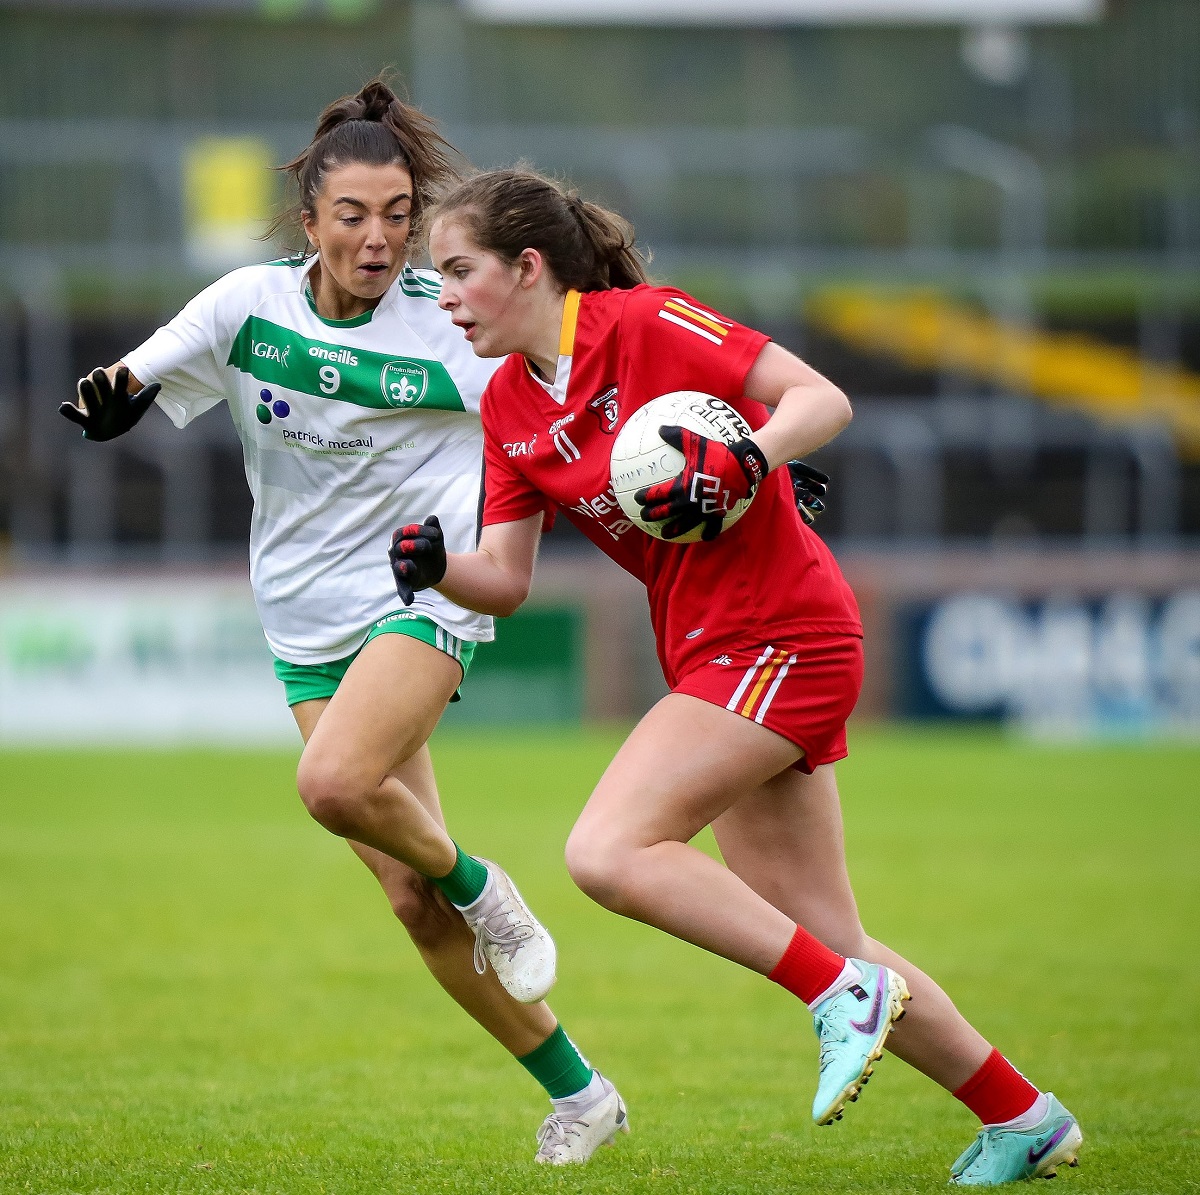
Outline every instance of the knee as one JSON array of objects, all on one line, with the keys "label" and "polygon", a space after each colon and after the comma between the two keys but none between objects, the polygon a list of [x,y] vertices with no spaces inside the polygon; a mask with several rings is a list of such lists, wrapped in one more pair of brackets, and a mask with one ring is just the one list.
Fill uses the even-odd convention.
[{"label": "knee", "polygon": [[465,927],[465,922],[430,880],[416,873],[412,873],[402,881],[389,888],[388,895],[394,913],[418,948],[424,950],[438,949]]},{"label": "knee", "polygon": [[362,824],[364,809],[369,797],[369,785],[344,761],[307,751],[302,755],[297,772],[297,787],[300,797],[311,816],[330,832],[343,837],[354,837],[355,830]]},{"label": "knee", "polygon": [[587,896],[604,907],[616,912],[622,912],[629,903],[630,853],[615,843],[577,825],[569,836],[565,848],[565,859],[567,870],[573,881]]}]

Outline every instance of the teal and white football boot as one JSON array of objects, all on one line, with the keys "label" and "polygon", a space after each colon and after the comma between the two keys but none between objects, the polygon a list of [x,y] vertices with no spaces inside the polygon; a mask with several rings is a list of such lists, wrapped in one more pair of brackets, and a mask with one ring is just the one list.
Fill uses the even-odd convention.
[{"label": "teal and white football boot", "polygon": [[861,973],[859,981],[846,990],[823,1001],[813,1011],[814,1026],[820,1042],[820,1078],[811,1113],[817,1125],[828,1125],[842,1117],[846,1103],[855,1101],[873,1071],[873,1063],[881,1057],[887,1036],[905,1013],[903,1002],[911,997],[903,978],[884,966],[851,958]]},{"label": "teal and white football boot", "polygon": [[950,1185],[992,1186],[1039,1177],[1052,1178],[1062,1163],[1075,1167],[1083,1137],[1076,1119],[1051,1093],[1047,1093],[1048,1105],[1046,1114],[1036,1126],[1024,1130],[987,1126],[980,1130],[975,1140],[952,1166]]}]

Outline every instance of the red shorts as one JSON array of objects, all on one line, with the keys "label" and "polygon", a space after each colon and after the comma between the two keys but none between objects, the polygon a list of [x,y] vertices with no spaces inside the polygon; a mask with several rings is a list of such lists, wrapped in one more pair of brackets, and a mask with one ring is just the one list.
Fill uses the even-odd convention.
[{"label": "red shorts", "polygon": [[863,642],[855,636],[818,634],[799,637],[787,643],[728,650],[682,676],[671,691],[689,695],[722,707],[765,726],[803,749],[804,757],[793,766],[809,775],[815,767],[845,758],[848,754],[845,724],[858,699],[863,677]]}]

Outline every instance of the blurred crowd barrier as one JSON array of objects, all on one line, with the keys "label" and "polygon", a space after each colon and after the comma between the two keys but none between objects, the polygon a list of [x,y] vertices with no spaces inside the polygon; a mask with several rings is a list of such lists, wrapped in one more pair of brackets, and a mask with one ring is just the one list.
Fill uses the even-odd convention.
[{"label": "blurred crowd barrier", "polygon": [[[926,550],[912,553],[846,551],[841,562],[860,600],[866,633],[867,676],[856,717],[994,723],[1042,737],[1200,736],[1200,555],[1174,552],[999,552]],[[244,578],[212,572],[101,576],[73,570],[0,579],[0,744],[206,743],[287,744],[298,742]],[[643,589],[633,579],[595,555],[543,556],[530,602],[513,618],[498,621],[496,641],[477,651],[462,701],[447,709],[447,726],[633,721],[666,691],[657,664]]]}]

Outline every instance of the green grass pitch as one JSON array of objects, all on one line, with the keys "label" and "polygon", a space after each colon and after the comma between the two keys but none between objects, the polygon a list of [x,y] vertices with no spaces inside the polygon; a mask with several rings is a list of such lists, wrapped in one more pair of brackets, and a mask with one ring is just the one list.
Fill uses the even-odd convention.
[{"label": "green grass pitch", "polygon": [[[465,848],[503,860],[559,940],[560,981],[551,1001],[569,1032],[626,1094],[634,1132],[583,1170],[549,1171],[532,1166],[533,1134],[549,1106],[531,1080],[445,998],[427,975],[369,876],[344,846],[308,820],[293,791],[293,756],[283,752],[0,753],[0,1192],[85,1193],[672,1192],[935,1191],[975,1130],[967,1111],[892,1058],[840,1125],[817,1130],[807,1114],[815,1081],[815,1042],[805,1010],[772,984],[592,905],[570,885],[560,854],[569,825],[621,736],[597,732],[440,735],[434,745],[450,826]],[[1195,1191],[1200,1180],[1200,882],[1200,749],[1165,745],[1065,749],[1015,745],[996,736],[904,730],[860,731],[840,774],[853,876],[867,927],[937,975],[966,1013],[1036,1081],[1053,1087],[1080,1118],[1087,1137],[1079,1170],[1062,1172],[1055,1188],[1072,1192]]]}]

